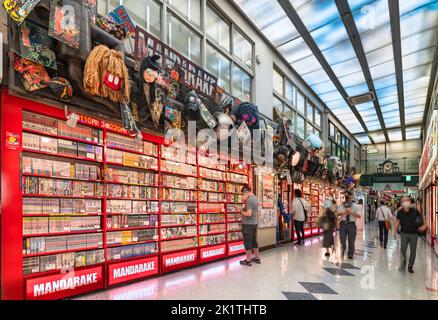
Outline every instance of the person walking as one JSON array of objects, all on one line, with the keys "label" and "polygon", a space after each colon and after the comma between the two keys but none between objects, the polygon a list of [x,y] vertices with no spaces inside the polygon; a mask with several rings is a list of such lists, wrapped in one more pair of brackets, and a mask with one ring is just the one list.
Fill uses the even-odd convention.
[{"label": "person walking", "polygon": [[[395,240],[397,237],[397,230],[400,225],[400,233],[401,243],[400,248],[401,258],[400,271],[405,271],[407,263],[408,262],[408,269],[409,273],[414,273],[413,268],[415,262],[418,238],[420,233],[424,232],[427,228],[425,224],[422,216],[416,208],[412,208],[410,197],[406,196],[401,198],[401,208],[398,212],[393,235]],[[409,261],[407,259],[407,249],[409,245],[410,252]]]},{"label": "person walking", "polygon": [[380,246],[386,249],[388,241],[388,234],[389,230],[387,227],[389,223],[390,226],[391,211],[386,205],[386,203],[382,200],[381,199],[380,204],[380,205],[376,212],[377,217],[378,221],[379,233]]},{"label": "person walking", "polygon": [[344,257],[346,252],[347,246],[347,239],[348,241],[348,257],[351,261],[353,259],[355,250],[355,241],[357,233],[356,220],[361,218],[361,214],[359,206],[353,202],[354,197],[352,192],[348,191],[344,193],[345,196],[345,202],[338,208],[338,213],[341,217],[340,228],[339,232],[342,252],[342,257]]},{"label": "person walking", "polygon": [[[259,255],[259,250],[257,241],[258,213],[259,206],[259,202],[257,198],[252,192],[251,188],[248,186],[244,186],[242,189],[242,198],[245,205],[241,212],[242,216],[242,230],[244,246],[246,253],[245,259],[240,261],[240,265],[251,266],[253,261],[254,262],[260,265],[261,261]],[[255,256],[251,259],[252,252]]]},{"label": "person walking", "polygon": [[294,192],[295,196],[291,205],[294,222],[295,231],[297,236],[297,240],[296,245],[300,245],[304,243],[304,224],[307,219],[307,212],[309,211],[310,207],[306,200],[302,198],[302,191],[296,188]]},{"label": "person walking", "polygon": [[337,208],[336,201],[332,199],[331,205],[325,209],[321,218],[320,219],[320,225],[323,230],[323,246],[326,250],[325,256],[328,257],[330,256],[330,249],[334,250],[334,230],[336,226],[336,218],[337,220],[336,214]]},{"label": "person walking", "polygon": [[[358,219],[360,220],[356,221],[357,231],[359,232],[363,232],[364,226],[364,219]],[[358,201],[358,205],[360,212],[360,214],[363,218],[364,214],[364,203],[363,199],[359,199]]]}]

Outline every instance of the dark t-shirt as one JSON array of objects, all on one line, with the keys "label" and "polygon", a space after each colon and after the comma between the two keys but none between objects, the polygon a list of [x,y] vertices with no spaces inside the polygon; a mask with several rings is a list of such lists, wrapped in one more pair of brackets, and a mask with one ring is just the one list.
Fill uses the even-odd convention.
[{"label": "dark t-shirt", "polygon": [[397,218],[400,222],[401,229],[401,233],[411,234],[415,234],[418,233],[417,229],[419,228],[418,227],[415,223],[416,218],[419,214],[418,210],[414,209],[416,208],[412,208],[407,212],[406,213],[403,209],[398,212],[397,217]]}]

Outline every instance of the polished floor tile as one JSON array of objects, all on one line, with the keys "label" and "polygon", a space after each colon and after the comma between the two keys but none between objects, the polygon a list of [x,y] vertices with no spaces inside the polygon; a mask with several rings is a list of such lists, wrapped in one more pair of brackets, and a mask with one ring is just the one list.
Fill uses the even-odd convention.
[{"label": "polished floor tile", "polygon": [[336,292],[325,284],[323,283],[303,282],[299,282],[307,291],[313,294],[317,293],[318,294],[337,294],[337,292]]},{"label": "polished floor tile", "polygon": [[317,298],[313,295],[310,293],[291,292],[284,292],[282,293],[286,296],[287,300],[317,300]]},{"label": "polished floor tile", "polygon": [[[417,259],[414,268],[416,274],[403,273],[398,271],[400,256],[399,240],[390,239],[386,250],[377,245],[373,248],[364,247],[365,242],[370,245],[378,243],[378,230],[375,224],[368,224],[363,233],[359,234],[356,243],[357,253],[352,261],[340,258],[339,239],[336,235],[336,251],[328,259],[324,255],[325,251],[322,247],[322,236],[307,240],[304,246],[299,247],[289,244],[280,246],[275,249],[265,251],[261,253],[262,264],[244,268],[239,264],[240,256],[169,274],[159,277],[148,279],[82,296],[76,299],[95,300],[143,300],[147,299],[188,300],[261,300],[295,300],[316,299],[320,300],[393,299],[399,300],[412,299],[427,299],[438,300],[438,258],[429,246],[421,239],[418,243]],[[312,293],[307,290],[301,283],[312,283],[323,284],[338,294]],[[341,276],[347,272],[348,276]]]}]

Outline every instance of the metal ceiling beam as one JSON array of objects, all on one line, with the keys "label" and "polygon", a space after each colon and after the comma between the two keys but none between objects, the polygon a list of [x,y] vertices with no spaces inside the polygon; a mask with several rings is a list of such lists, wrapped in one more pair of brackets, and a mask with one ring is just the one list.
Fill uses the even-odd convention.
[{"label": "metal ceiling beam", "polygon": [[369,66],[367,61],[359,33],[354,20],[352,12],[347,0],[339,0],[335,2],[349,37],[351,43],[361,66],[362,71],[364,75],[369,91],[373,92],[375,96],[373,103],[383,132],[385,137],[386,141],[389,142],[388,134],[378,99],[371,74]]},{"label": "metal ceiling beam", "polygon": [[400,119],[402,135],[403,140],[406,140],[405,108],[404,103],[404,84],[403,77],[402,58],[401,41],[400,22],[400,18],[399,1],[389,0],[388,1],[391,30],[392,37],[394,58],[395,66],[397,87],[398,95],[398,99],[400,114]]},{"label": "metal ceiling beam", "polygon": [[[438,58],[438,43],[434,54],[432,67],[427,96],[426,103],[423,116],[422,131],[422,137],[426,129],[427,131],[427,123],[426,123],[429,117],[430,108],[434,107],[431,105],[432,101],[432,96],[434,89],[435,83],[437,80]],[[425,142],[424,140],[423,143]]]},{"label": "metal ceiling beam", "polygon": [[352,105],[348,99],[348,95],[344,88],[331,67],[323,55],[310,33],[299,16],[296,11],[293,7],[289,0],[278,0],[278,2],[303,39],[330,79],[344,99],[347,104],[360,123],[365,132],[369,137],[372,143],[373,141],[372,137],[368,133],[368,129],[366,125],[358,111],[354,105]]}]

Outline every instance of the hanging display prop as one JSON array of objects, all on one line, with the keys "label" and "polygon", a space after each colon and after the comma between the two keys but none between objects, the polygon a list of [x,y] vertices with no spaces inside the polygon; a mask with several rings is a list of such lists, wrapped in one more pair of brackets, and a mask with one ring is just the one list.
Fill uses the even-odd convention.
[{"label": "hanging display prop", "polygon": [[48,35],[53,38],[73,48],[78,49],[80,44],[80,18],[77,14],[72,6],[68,5],[59,5],[60,0],[52,0],[50,7],[50,15]]},{"label": "hanging display prop", "polygon": [[41,0],[6,0],[2,3],[6,11],[12,19],[14,21],[19,24],[21,24],[24,20],[40,1]]}]

